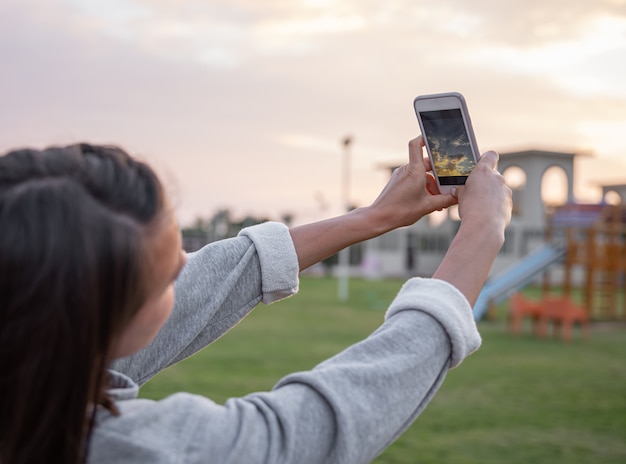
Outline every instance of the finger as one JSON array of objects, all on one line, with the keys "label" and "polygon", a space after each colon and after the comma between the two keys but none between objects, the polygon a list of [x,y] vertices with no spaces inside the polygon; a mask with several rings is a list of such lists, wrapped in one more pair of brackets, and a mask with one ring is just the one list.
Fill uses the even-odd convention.
[{"label": "finger", "polygon": [[432,195],[439,195],[440,193],[436,180],[432,174],[428,173],[427,175],[426,173],[426,188],[428,192]]},{"label": "finger", "polygon": [[409,141],[409,164],[417,164],[423,157],[423,151],[424,143],[421,135]]},{"label": "finger", "polygon": [[458,198],[452,195],[448,194],[441,194],[443,195],[438,195],[431,197],[431,201],[433,206],[434,206],[434,210],[442,210],[451,206],[458,203]]},{"label": "finger", "polygon": [[424,156],[423,157],[424,167],[426,172],[432,171],[432,164],[430,158],[426,155]]},{"label": "finger", "polygon": [[419,136],[421,146],[422,148],[422,157],[424,161],[424,166],[426,171],[432,171],[433,169],[432,163],[430,157],[427,153],[424,153],[425,141],[422,135]]},{"label": "finger", "polygon": [[483,154],[478,162],[479,164],[483,164],[494,170],[496,169],[499,157],[498,153],[494,151],[490,150],[491,151],[488,151]]},{"label": "finger", "polygon": [[424,150],[423,152],[424,142],[421,135],[409,141],[409,162],[407,166],[407,170],[411,175],[415,175],[419,177],[423,176],[428,169],[425,166],[424,161]]}]

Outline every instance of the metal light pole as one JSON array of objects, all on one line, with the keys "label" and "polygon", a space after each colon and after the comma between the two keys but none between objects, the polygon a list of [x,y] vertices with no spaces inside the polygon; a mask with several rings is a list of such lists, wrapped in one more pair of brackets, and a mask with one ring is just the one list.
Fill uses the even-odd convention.
[{"label": "metal light pole", "polygon": [[[346,136],[341,141],[344,148],[343,155],[342,184],[342,200],[344,209],[347,213],[350,209],[350,151],[350,147],[353,141],[352,136]],[[339,252],[338,267],[338,297],[339,301],[347,301],[349,296],[349,277],[350,255],[350,249],[347,247]]]}]

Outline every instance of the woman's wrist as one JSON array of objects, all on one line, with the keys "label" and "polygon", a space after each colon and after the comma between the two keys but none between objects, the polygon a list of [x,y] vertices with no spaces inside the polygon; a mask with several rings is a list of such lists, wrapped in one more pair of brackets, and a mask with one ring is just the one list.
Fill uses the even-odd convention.
[{"label": "woman's wrist", "polygon": [[471,304],[475,302],[482,287],[487,278],[493,262],[504,242],[504,226],[497,221],[486,221],[471,220],[463,221],[445,256],[433,277],[449,282],[462,292]]},{"label": "woman's wrist", "polygon": [[486,251],[483,247],[487,247],[487,249],[493,249],[499,251],[504,242],[504,237],[505,223],[494,218],[467,218],[462,220],[456,236],[463,237],[468,241],[474,242],[479,246]]},{"label": "woman's wrist", "polygon": [[366,239],[374,238],[396,228],[392,220],[392,216],[384,209],[369,205],[371,206],[360,207],[348,213],[352,215],[356,226],[367,234]]}]

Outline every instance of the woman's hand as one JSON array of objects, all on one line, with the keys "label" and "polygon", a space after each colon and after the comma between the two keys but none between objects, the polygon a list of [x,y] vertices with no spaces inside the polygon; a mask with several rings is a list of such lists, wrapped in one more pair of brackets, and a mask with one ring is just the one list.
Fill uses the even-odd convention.
[{"label": "woman's hand", "polygon": [[459,215],[462,221],[466,226],[473,222],[483,228],[488,226],[502,233],[511,220],[512,202],[512,194],[503,177],[497,170],[498,154],[492,150],[484,153],[468,178],[465,186],[457,188],[457,193],[459,204]]},{"label": "woman's hand", "polygon": [[457,197],[448,194],[442,195],[438,193],[435,179],[430,170],[430,164],[423,154],[424,143],[421,136],[409,142],[409,163],[396,169],[384,189],[370,206],[358,208],[344,215],[291,229],[291,233],[301,269],[305,268],[322,260],[348,246],[377,236],[396,228],[413,224],[425,215],[457,203]]},{"label": "woman's hand", "polygon": [[433,277],[448,281],[462,292],[472,305],[475,301],[487,278],[492,265],[504,241],[504,230],[511,220],[512,200],[512,192],[497,169],[498,154],[492,151],[485,153],[470,174],[465,185],[457,189],[461,225],[445,256]]},{"label": "woman's hand", "polygon": [[390,230],[398,227],[410,225],[418,221],[422,217],[436,210],[441,210],[457,203],[457,198],[450,194],[439,194],[435,178],[431,171],[431,165],[428,158],[423,155],[424,142],[421,135],[409,142],[409,163],[396,169],[388,183],[375,201],[369,208],[375,220]]}]

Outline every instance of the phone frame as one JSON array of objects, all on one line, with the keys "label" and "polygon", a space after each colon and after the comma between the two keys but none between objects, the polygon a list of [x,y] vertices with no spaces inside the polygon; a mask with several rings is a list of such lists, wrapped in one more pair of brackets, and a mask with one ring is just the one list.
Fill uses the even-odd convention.
[{"label": "phone frame", "polygon": [[435,160],[432,153],[430,144],[425,130],[423,121],[420,113],[432,111],[460,110],[465,130],[470,146],[474,164],[480,159],[480,155],[469,113],[465,99],[462,94],[455,92],[442,93],[417,96],[413,104],[428,155],[431,161],[432,171],[435,177],[440,193],[450,193],[452,189],[460,185],[464,185],[467,176],[460,176],[453,185],[441,184],[439,173],[436,170]]}]

